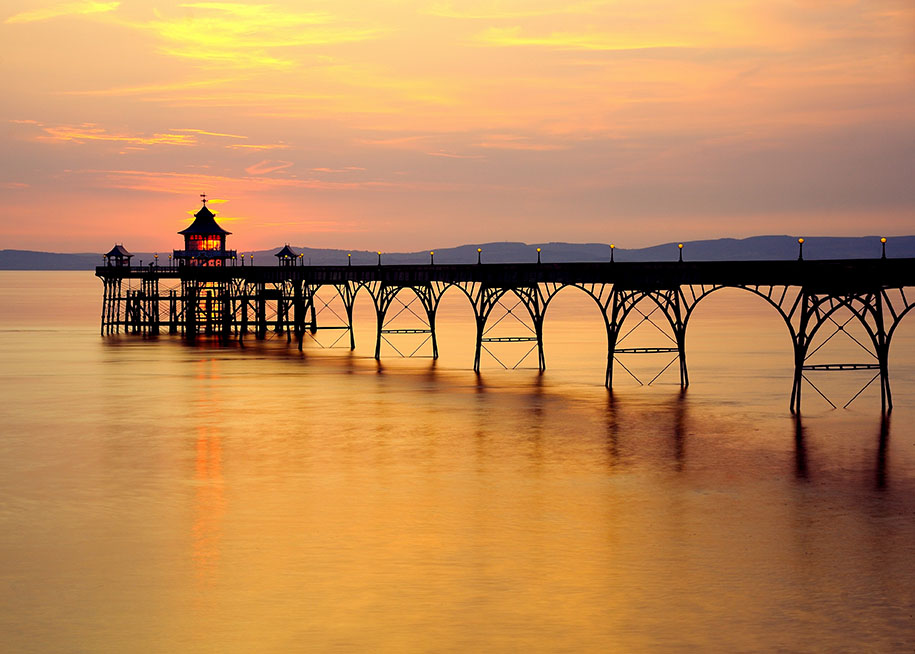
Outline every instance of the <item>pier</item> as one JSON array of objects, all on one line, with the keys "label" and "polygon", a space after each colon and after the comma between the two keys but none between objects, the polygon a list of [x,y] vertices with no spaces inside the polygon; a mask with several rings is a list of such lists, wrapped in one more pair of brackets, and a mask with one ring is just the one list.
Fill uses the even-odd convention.
[{"label": "pier", "polygon": [[[268,331],[281,334],[302,349],[305,335],[329,329],[338,332],[335,344],[348,335],[350,349],[354,349],[353,310],[359,292],[371,296],[376,316],[375,358],[380,360],[384,341],[402,356],[414,356],[419,348],[404,354],[392,341],[400,337],[420,335],[431,347],[431,357],[438,358],[436,315],[443,295],[453,287],[465,296],[473,309],[476,336],[473,369],[479,372],[484,350],[507,368],[493,351],[509,343],[531,344],[523,359],[536,350],[538,370],[546,370],[543,335],[544,318],[553,298],[563,289],[576,286],[598,305],[608,335],[605,386],[612,390],[615,363],[641,384],[645,385],[620,359],[620,355],[669,355],[669,361],[648,384],[676,363],[682,389],[690,385],[686,354],[687,326],[698,303],[722,288],[739,288],[763,298],[783,319],[792,339],[794,370],[789,410],[799,414],[805,382],[834,408],[838,408],[813,382],[807,373],[861,371],[873,374],[846,406],[878,379],[883,413],[893,409],[888,363],[891,339],[904,316],[915,306],[915,259],[887,259],[885,237],[881,259],[804,261],[801,237],[797,261],[684,262],[681,243],[678,261],[649,263],[616,262],[611,244],[607,263],[542,263],[538,247],[535,262],[524,264],[483,263],[479,247],[476,263],[436,265],[431,251],[429,265],[384,265],[379,251],[377,265],[357,265],[307,266],[288,244],[276,254],[277,266],[255,266],[225,247],[229,232],[219,226],[204,200],[191,225],[182,231],[185,248],[173,251],[168,266],[158,266],[158,253],[148,266],[131,266],[132,254],[118,243],[105,255],[106,265],[95,268],[104,285],[100,333],[179,334],[190,340],[202,335],[222,339],[266,338]],[[823,344],[839,333],[846,333],[868,356],[862,360],[815,364],[808,360]],[[626,337],[647,321],[666,339],[652,347],[623,347]],[[330,302],[319,295],[323,288],[331,292],[342,310],[329,310],[335,319],[331,324],[317,318]],[[519,332],[497,335],[491,330],[510,316]],[[420,322],[408,328],[394,327],[391,320],[406,312]],[[846,326],[857,319],[867,335],[863,343],[848,332]],[[829,332],[824,341],[811,349],[813,340],[823,329]]]},{"label": "pier", "polygon": [[[634,262],[433,265],[368,265],[315,266],[293,265],[153,266],[105,265],[95,269],[104,286],[101,333],[179,334],[190,340],[206,334],[219,339],[265,338],[269,330],[285,334],[301,348],[305,334],[332,328],[348,336],[351,349],[355,347],[352,326],[354,299],[364,290],[372,299],[376,315],[375,358],[380,358],[382,341],[407,332],[428,334],[434,358],[439,354],[434,318],[444,292],[453,287],[466,296],[473,310],[476,330],[474,369],[479,371],[482,349],[498,347],[501,342],[529,341],[537,353],[538,367],[546,370],[542,327],[551,300],[565,287],[578,287],[596,302],[604,319],[608,344],[605,386],[613,388],[614,363],[623,355],[669,352],[678,366],[681,386],[689,386],[685,344],[689,320],[700,301],[722,288],[739,288],[765,299],[784,320],[794,346],[794,377],[790,400],[791,412],[800,412],[802,393],[809,372],[874,371],[870,383],[879,383],[882,409],[888,412],[892,407],[888,362],[890,344],[896,329],[915,301],[915,259],[864,259],[835,261]],[[835,333],[846,329],[834,316],[842,308],[862,324],[871,341],[862,344],[871,356],[863,360],[814,365],[807,362],[813,337],[823,328]],[[618,345],[622,337],[637,324],[653,317],[668,326],[673,340],[654,348],[625,348]],[[399,330],[387,328],[386,319],[394,306],[407,306],[397,298],[404,290],[410,295],[424,324],[421,329]],[[523,311],[528,328],[516,336],[488,337],[488,328],[508,310]],[[330,287],[344,306],[338,324],[323,325],[317,320],[320,289]]]}]

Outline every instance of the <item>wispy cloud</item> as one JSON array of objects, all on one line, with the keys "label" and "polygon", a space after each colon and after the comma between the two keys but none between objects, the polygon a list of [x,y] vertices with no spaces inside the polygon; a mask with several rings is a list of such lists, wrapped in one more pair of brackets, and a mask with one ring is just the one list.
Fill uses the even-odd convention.
[{"label": "wispy cloud", "polygon": [[285,149],[289,149],[289,145],[279,143],[281,144],[231,144],[224,146],[228,149],[262,150]]},{"label": "wispy cloud", "polygon": [[[195,128],[171,128],[165,132],[142,133],[112,130],[94,123],[84,123],[76,125],[50,125],[34,120],[11,120],[12,123],[37,127],[41,132],[34,139],[49,142],[66,142],[83,143],[95,141],[125,143],[123,151],[134,150],[143,150],[146,146],[159,145],[173,145],[184,146],[197,145],[208,139],[223,139],[244,140],[249,137],[243,135],[212,131]],[[289,147],[281,144],[265,145],[233,143],[225,146],[231,148],[246,148],[257,150]]]},{"label": "wispy cloud", "polygon": [[624,32],[614,33],[582,32],[553,32],[543,35],[525,34],[520,26],[514,27],[491,27],[478,35],[475,41],[490,46],[513,47],[522,46],[564,50],[621,51],[644,50],[664,48],[677,48],[690,47],[690,43],[680,40],[665,40],[653,39],[647,36],[631,35]]},{"label": "wispy cloud", "polygon": [[358,138],[354,141],[360,144],[378,146],[386,146],[403,147],[412,146],[419,142],[431,138],[427,135],[412,135],[410,136],[400,136],[377,138]]},{"label": "wispy cloud", "polygon": [[235,69],[246,68],[287,68],[295,63],[295,58],[289,54],[290,48],[328,45],[366,40],[372,38],[378,33],[378,29],[358,28],[343,24],[332,15],[325,12],[306,12],[282,9],[273,5],[218,2],[200,2],[179,5],[190,12],[178,17],[168,17],[158,11],[156,19],[136,26],[154,33],[162,42],[162,51],[170,55],[216,66],[227,65]]},{"label": "wispy cloud", "polygon": [[[391,191],[396,190],[438,192],[467,190],[471,188],[480,189],[479,185],[469,185],[465,183],[419,182],[410,181],[396,182],[381,180],[345,181],[330,181],[318,178],[274,177],[262,175],[241,176],[217,175],[196,173],[167,172],[121,169],[117,170],[85,170],[77,173],[89,177],[93,186],[100,188],[112,188],[178,195],[193,196],[201,192],[217,192],[221,188],[231,188],[236,196],[251,195],[285,189],[301,189],[331,191]],[[505,188],[495,185],[485,185],[487,189]]]},{"label": "wispy cloud", "polygon": [[244,169],[250,175],[264,175],[291,167],[295,163],[286,161],[263,160]]},{"label": "wispy cloud", "polygon": [[117,142],[133,145],[140,145],[144,146],[155,145],[189,146],[197,143],[197,139],[193,134],[159,133],[142,134],[119,132],[111,132],[93,123],[85,123],[80,125],[60,125],[54,126],[40,125],[43,134],[37,136],[38,140],[53,142],[68,142],[83,143],[93,141]]},{"label": "wispy cloud", "polygon": [[124,96],[146,96],[154,98],[173,93],[206,89],[212,89],[217,86],[230,87],[234,84],[239,84],[239,79],[234,78],[222,78],[178,81],[165,83],[148,84],[97,89],[88,89],[60,91],[61,95],[95,96],[115,97]]},{"label": "wispy cloud", "polygon": [[479,159],[484,158],[483,155],[470,155],[453,153],[451,152],[438,151],[436,152],[427,152],[426,154],[429,156],[441,157],[445,158],[458,159]]},{"label": "wispy cloud", "polygon": [[239,139],[247,139],[247,136],[225,133],[214,132],[197,129],[187,128],[174,128],[169,131],[175,132],[199,134],[200,135]]},{"label": "wispy cloud", "polygon": [[310,168],[309,171],[313,172],[335,174],[342,173],[346,173],[362,171],[367,170],[363,167],[351,166],[346,167],[337,169],[336,168],[322,167]]},{"label": "wispy cloud", "polygon": [[7,18],[4,22],[8,24],[37,22],[65,16],[93,14],[110,12],[116,10],[121,3],[117,1],[109,2],[85,1],[64,3],[29,11],[22,12]]}]

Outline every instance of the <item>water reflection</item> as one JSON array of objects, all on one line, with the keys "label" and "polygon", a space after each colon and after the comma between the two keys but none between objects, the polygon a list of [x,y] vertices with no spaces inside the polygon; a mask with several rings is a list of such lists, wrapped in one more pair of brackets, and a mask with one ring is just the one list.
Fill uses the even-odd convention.
[{"label": "water reflection", "polygon": [[212,427],[200,425],[195,445],[195,474],[194,518],[192,527],[193,543],[192,555],[198,582],[203,585],[211,585],[217,575],[220,559],[222,528],[222,520],[225,510],[224,484],[222,470],[222,443],[217,431]]},{"label": "water reflection", "polygon": [[[890,439],[890,415],[882,415],[879,420],[879,426],[877,430],[875,457],[873,472],[873,483],[875,488],[882,491],[888,489],[888,465],[887,461]],[[792,419],[794,442],[794,475],[797,480],[810,481],[810,461],[807,430],[803,418],[799,415],[793,415]],[[868,473],[868,478],[872,475]]]},{"label": "water reflection", "polygon": [[[911,640],[911,588],[915,587],[915,453],[908,438],[890,438],[890,420],[878,422],[876,411],[807,413],[803,424],[787,417],[783,366],[749,320],[742,321],[755,349],[737,367],[721,359],[717,347],[733,333],[733,315],[725,312],[714,338],[697,335],[693,384],[686,396],[677,386],[621,387],[612,397],[599,385],[605,363],[604,335],[585,355],[577,316],[552,313],[550,339],[567,333],[566,348],[551,340],[548,374],[492,369],[472,374],[472,336],[453,349],[468,325],[439,322],[445,348],[440,361],[385,359],[382,375],[372,357],[374,341],[363,338],[356,353],[287,346],[285,339],[245,340],[245,352],[203,338],[191,347],[170,336],[152,344],[133,337],[99,340],[93,313],[91,326],[60,337],[0,330],[4,432],[0,442],[0,560],[7,562],[0,599],[8,651],[71,651],[75,642],[88,651],[651,651],[901,651]],[[899,390],[896,432],[913,422],[912,396]],[[95,279],[86,302],[97,305]]]},{"label": "water reflection", "polygon": [[608,468],[612,469],[618,467],[620,460],[617,408],[613,400],[612,393],[608,393],[608,399],[605,412],[606,428],[606,442],[607,464]]},{"label": "water reflection", "polygon": [[224,483],[222,465],[222,439],[218,425],[221,418],[220,394],[217,386],[220,379],[217,359],[204,359],[197,363],[198,369],[194,379],[194,400],[192,406],[197,419],[194,461],[194,517],[192,527],[192,555],[196,579],[200,585],[211,586],[217,577],[221,556],[222,524],[225,508]]},{"label": "water reflection", "polygon": [[610,467],[616,467],[622,464],[624,459],[623,451],[628,451],[633,456],[646,457],[651,450],[652,442],[643,439],[648,434],[661,436],[659,458],[669,462],[672,458],[675,472],[682,472],[686,469],[687,457],[687,443],[690,430],[688,414],[689,400],[686,389],[678,389],[675,393],[646,405],[642,401],[608,392],[604,413],[605,427],[605,446]]},{"label": "water reflection", "polygon": [[684,469],[686,454],[686,431],[685,427],[686,417],[686,389],[682,388],[677,395],[673,398],[672,405],[673,431],[674,455],[676,462],[676,469],[679,473]]},{"label": "water reflection", "polygon": [[809,475],[807,457],[807,448],[805,440],[805,430],[800,413],[793,416],[794,434],[794,473],[796,478],[800,480],[807,480]]},{"label": "water reflection", "polygon": [[877,452],[876,461],[876,467],[875,482],[877,490],[885,490],[887,487],[887,453],[889,441],[890,427],[890,415],[884,414],[881,418],[880,423]]}]

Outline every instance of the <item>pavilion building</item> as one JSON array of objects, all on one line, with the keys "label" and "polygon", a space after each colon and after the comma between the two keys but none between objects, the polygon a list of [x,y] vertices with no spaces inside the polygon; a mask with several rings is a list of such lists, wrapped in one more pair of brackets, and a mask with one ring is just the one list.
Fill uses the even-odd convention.
[{"label": "pavilion building", "polygon": [[296,261],[301,256],[295,252],[287,243],[282,249],[275,254],[278,260],[278,265],[283,266],[292,266],[296,265]]},{"label": "pavilion building", "polygon": [[130,267],[130,260],[133,256],[133,254],[127,251],[122,244],[116,244],[109,252],[104,255],[107,266],[126,267]]},{"label": "pavilion building", "polygon": [[227,260],[236,260],[236,251],[226,249],[226,236],[231,233],[224,229],[216,223],[215,214],[209,210],[204,196],[202,208],[195,214],[193,224],[177,233],[184,235],[185,241],[184,250],[174,250],[173,257],[178,266],[227,266]]}]

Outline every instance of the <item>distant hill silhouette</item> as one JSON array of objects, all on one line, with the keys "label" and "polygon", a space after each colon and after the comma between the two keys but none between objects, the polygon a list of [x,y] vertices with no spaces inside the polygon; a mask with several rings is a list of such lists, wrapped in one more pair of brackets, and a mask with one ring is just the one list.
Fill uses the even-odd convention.
[{"label": "distant hill silhouette", "polygon": [[[609,244],[591,243],[582,244],[558,242],[525,244],[520,242],[490,242],[469,244],[448,248],[434,248],[436,264],[476,263],[478,246],[483,249],[482,256],[483,263],[515,263],[536,261],[536,248],[541,247],[542,262],[585,262],[608,261],[610,256]],[[782,235],[778,236],[759,236],[742,239],[684,241],[684,259],[694,261],[740,260],[787,260],[796,258],[798,250],[797,237]],[[82,253],[69,254],[7,249],[0,251],[0,270],[89,270],[102,263],[102,254]],[[879,258],[881,251],[879,236],[860,237],[805,237],[804,252],[805,259]],[[371,251],[293,247],[296,251],[303,254],[304,263],[314,265],[344,265],[350,252],[354,265],[377,263],[377,253]],[[615,248],[615,261],[669,261],[678,259],[676,242],[637,249]],[[887,250],[889,258],[915,258],[915,236],[896,236],[889,240]],[[383,264],[406,264],[429,263],[429,249],[417,252],[383,253]],[[273,255],[281,246],[272,249],[255,251],[255,264],[272,265],[277,262]],[[153,259],[153,253],[135,253],[134,264],[147,263]]]}]

